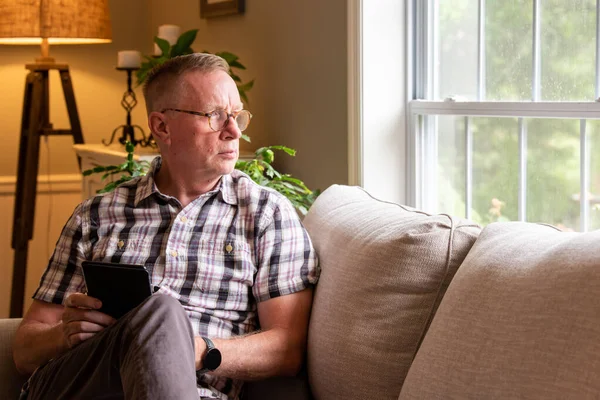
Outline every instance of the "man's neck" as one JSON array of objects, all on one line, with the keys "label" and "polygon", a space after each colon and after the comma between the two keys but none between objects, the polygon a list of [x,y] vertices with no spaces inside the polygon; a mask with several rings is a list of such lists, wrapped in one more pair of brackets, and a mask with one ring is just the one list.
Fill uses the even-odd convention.
[{"label": "man's neck", "polygon": [[177,198],[182,205],[184,207],[200,196],[214,189],[220,181],[221,176],[208,178],[205,176],[199,176],[192,171],[179,172],[175,174],[172,169],[169,168],[169,164],[163,159],[161,167],[154,177],[155,183],[159,191],[163,194]]}]

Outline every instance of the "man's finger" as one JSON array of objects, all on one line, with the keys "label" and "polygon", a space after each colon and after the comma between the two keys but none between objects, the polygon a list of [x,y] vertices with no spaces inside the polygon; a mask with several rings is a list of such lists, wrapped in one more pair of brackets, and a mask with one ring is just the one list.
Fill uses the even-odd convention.
[{"label": "man's finger", "polygon": [[73,322],[66,323],[64,329],[67,336],[70,336],[74,334],[81,333],[96,333],[102,331],[104,328],[104,326],[94,323],[86,321],[71,321]]},{"label": "man's finger", "polygon": [[68,343],[71,348],[92,337],[96,334],[94,333],[79,333],[71,335],[68,338]]},{"label": "man's finger", "polygon": [[98,311],[80,308],[68,308],[64,311],[62,319],[64,323],[70,323],[76,321],[86,321],[94,323],[105,327],[113,324],[116,320],[112,317],[107,314]]},{"label": "man's finger", "polygon": [[101,301],[93,297],[86,295],[82,293],[75,293],[66,298],[65,305],[68,307],[73,307],[95,309],[99,309],[102,305]]}]

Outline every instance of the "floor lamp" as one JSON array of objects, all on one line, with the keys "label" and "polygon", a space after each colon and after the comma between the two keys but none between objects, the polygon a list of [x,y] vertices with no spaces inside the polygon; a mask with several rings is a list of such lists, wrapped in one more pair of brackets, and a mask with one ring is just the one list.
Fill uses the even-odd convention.
[{"label": "floor lamp", "polygon": [[[111,31],[108,0],[1,0],[0,5],[0,44],[41,44],[41,57],[24,67],[29,71],[26,77],[21,125],[12,239],[12,245],[14,256],[10,311],[10,318],[21,317],[23,312],[29,240],[33,239],[33,231],[39,157],[40,138],[43,136],[66,135],[72,136],[75,143],[83,143],[83,137],[68,64],[57,63],[49,54],[49,46],[56,44],[74,44],[107,43],[111,41]],[[70,129],[55,129],[49,119],[49,74],[51,70],[59,73],[70,123]]]}]

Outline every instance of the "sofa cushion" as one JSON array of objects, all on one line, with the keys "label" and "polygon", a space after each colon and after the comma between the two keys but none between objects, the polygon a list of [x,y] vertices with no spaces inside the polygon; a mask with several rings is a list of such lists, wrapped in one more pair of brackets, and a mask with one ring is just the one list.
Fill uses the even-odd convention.
[{"label": "sofa cushion", "polygon": [[27,377],[21,375],[17,372],[12,355],[12,343],[17,329],[22,319],[0,319],[0,399],[14,399],[18,398],[22,386],[25,382]]},{"label": "sofa cushion", "polygon": [[397,399],[402,383],[424,334],[451,279],[478,235],[480,228],[473,223],[443,215],[429,215],[404,206],[376,200],[360,188],[334,185],[321,194],[304,220],[319,257],[321,276],[316,289],[309,329],[308,350],[308,370],[311,389],[316,399]]},{"label": "sofa cushion", "polygon": [[585,233],[565,233],[548,226],[524,223],[495,223],[485,228],[452,281],[410,370],[399,399],[446,398],[482,399],[505,398],[583,399],[600,397],[600,231]]}]

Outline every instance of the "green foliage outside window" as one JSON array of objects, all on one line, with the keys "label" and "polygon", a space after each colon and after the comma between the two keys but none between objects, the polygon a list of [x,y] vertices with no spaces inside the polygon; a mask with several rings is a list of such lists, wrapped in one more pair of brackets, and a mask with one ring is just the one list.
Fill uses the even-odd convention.
[{"label": "green foliage outside window", "polygon": [[[550,223],[568,230],[578,230],[580,222],[580,180],[580,120],[576,119],[527,119],[527,199],[526,212],[528,221]],[[541,3],[541,101],[594,101],[596,4],[595,0],[546,0]],[[473,136],[473,219],[483,224],[500,220],[518,220],[519,164],[518,118],[475,117],[470,119]],[[485,73],[486,101],[530,101],[532,97],[532,0],[485,2]],[[440,208],[445,211],[464,216],[465,194],[465,123],[463,117],[438,117],[439,128],[450,135],[439,135],[438,175],[438,196]],[[439,2],[440,38],[440,60],[465,57],[455,65],[467,67],[477,60],[459,52],[472,45],[475,49],[477,0],[453,0],[448,2]],[[600,193],[600,120],[586,120],[591,164],[590,198],[596,202]],[[441,64],[439,80],[458,86],[457,77],[450,74]],[[597,207],[591,207],[590,229],[600,229],[600,212]],[[494,199],[502,203],[499,214],[494,212]],[[469,93],[456,93],[473,99],[473,90]],[[476,75],[469,78],[476,83]]]}]

